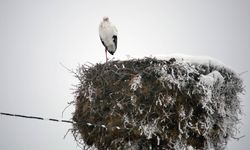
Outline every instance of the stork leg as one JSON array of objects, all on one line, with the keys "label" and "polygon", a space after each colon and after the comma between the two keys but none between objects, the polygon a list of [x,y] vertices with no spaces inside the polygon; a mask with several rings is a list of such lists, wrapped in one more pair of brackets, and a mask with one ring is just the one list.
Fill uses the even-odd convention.
[{"label": "stork leg", "polygon": [[105,49],[106,62],[106,64],[108,60],[107,55],[107,49]]}]

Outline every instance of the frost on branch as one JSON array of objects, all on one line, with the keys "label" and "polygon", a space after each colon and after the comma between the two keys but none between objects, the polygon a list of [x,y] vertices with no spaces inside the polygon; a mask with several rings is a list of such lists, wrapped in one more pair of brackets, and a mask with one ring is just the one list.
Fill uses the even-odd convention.
[{"label": "frost on branch", "polygon": [[84,144],[90,147],[95,147],[99,149],[212,149],[225,149],[229,137],[234,137],[237,132],[236,126],[239,122],[238,116],[241,112],[240,106],[239,95],[243,90],[242,81],[234,72],[224,66],[213,63],[200,63],[188,62],[174,58],[162,60],[154,58],[146,58],[142,59],[135,59],[124,61],[113,61],[103,64],[98,64],[91,66],[84,66],[79,67],[76,75],[80,81],[77,90],[75,91],[76,97],[75,103],[76,107],[73,118],[75,122],[73,131],[74,135],[82,140]]}]

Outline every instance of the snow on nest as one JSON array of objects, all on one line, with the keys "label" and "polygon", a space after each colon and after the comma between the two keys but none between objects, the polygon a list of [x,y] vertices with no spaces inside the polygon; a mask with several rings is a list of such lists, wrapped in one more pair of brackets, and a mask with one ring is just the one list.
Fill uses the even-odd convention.
[{"label": "snow on nest", "polygon": [[217,87],[221,87],[223,82],[224,82],[224,78],[223,77],[219,72],[215,70],[215,71],[212,72],[206,75],[201,75],[200,80],[201,83],[205,85],[206,85],[211,88],[212,87],[217,83],[218,84]]},{"label": "snow on nest", "polygon": [[[162,55],[151,55],[147,57],[151,58],[155,58],[161,60],[171,60],[169,59],[174,58],[178,61],[187,62],[185,63],[193,64],[197,65],[197,64],[209,66],[213,66],[217,68],[224,68],[233,73],[236,73],[227,65],[226,65],[222,62],[216,59],[209,56],[199,56],[189,55],[178,53],[172,53],[174,54]],[[114,58],[114,60],[126,60],[137,59],[141,59],[145,57],[146,56],[137,56],[133,57],[129,55],[127,55],[124,57]]]},{"label": "snow on nest", "polygon": [[[173,54],[171,55],[157,55],[144,58],[134,58],[120,59],[106,63],[96,65],[86,69],[83,65],[79,73],[81,83],[77,92],[79,98],[76,102],[78,108],[75,113],[73,118],[76,118],[76,123],[81,124],[82,119],[90,122],[94,122],[101,117],[103,121],[101,123],[103,128],[109,128],[106,133],[106,141],[101,140],[103,135],[102,130],[97,129],[95,136],[90,136],[93,132],[93,128],[87,128],[77,129],[82,126],[76,125],[76,132],[81,131],[82,139],[87,141],[90,139],[98,146],[108,145],[111,140],[114,144],[119,143],[126,144],[119,147],[122,149],[133,146],[138,149],[139,141],[147,142],[149,145],[145,144],[145,150],[152,142],[163,147],[172,147],[176,149],[182,149],[191,150],[198,146],[201,148],[207,148],[224,149],[229,138],[235,136],[238,130],[236,126],[239,122],[238,116],[241,112],[238,94],[242,92],[242,83],[239,77],[228,67],[219,61],[210,57],[185,55],[181,54]],[[118,127],[119,132],[111,128],[113,124]],[[131,142],[123,140],[131,136],[137,138],[131,138]],[[118,115],[111,115],[116,111]],[[197,144],[196,140],[204,145]],[[132,129],[128,134],[127,129]],[[102,92],[104,88],[109,90]],[[104,86],[103,82],[109,83]],[[118,82],[117,79],[123,79]],[[102,71],[104,67],[106,71]],[[128,73],[129,75],[124,78]]]},{"label": "snow on nest", "polygon": [[141,88],[142,87],[141,80],[141,76],[139,75],[140,76],[135,76],[132,80],[131,86],[131,90],[136,91],[138,87]]}]

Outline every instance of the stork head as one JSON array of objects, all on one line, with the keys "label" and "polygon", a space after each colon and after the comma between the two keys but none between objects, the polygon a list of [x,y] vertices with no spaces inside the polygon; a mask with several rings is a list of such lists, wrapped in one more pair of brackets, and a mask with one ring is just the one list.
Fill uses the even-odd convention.
[{"label": "stork head", "polygon": [[105,16],[104,18],[103,16],[103,21],[109,21],[109,18]]}]

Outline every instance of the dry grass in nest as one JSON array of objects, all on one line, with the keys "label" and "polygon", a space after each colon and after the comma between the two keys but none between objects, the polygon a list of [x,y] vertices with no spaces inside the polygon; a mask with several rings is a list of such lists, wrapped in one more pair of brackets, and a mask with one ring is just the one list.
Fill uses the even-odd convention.
[{"label": "dry grass in nest", "polygon": [[[113,61],[103,64],[98,64],[91,66],[84,65],[78,68],[76,75],[80,82],[76,91],[75,110],[73,120],[75,121],[73,133],[83,141],[85,145],[94,146],[99,149],[167,149],[182,149],[191,146],[195,149],[207,149],[212,147],[216,149],[224,149],[229,137],[235,136],[236,130],[236,126],[239,121],[238,116],[240,109],[238,94],[242,92],[242,82],[239,77],[229,70],[224,68],[210,65],[195,64],[190,64],[180,61],[178,61],[174,58],[167,60],[158,60],[155,58],[146,58],[123,61]],[[211,85],[200,81],[214,71],[218,71],[224,80],[220,85],[218,80]]]}]

